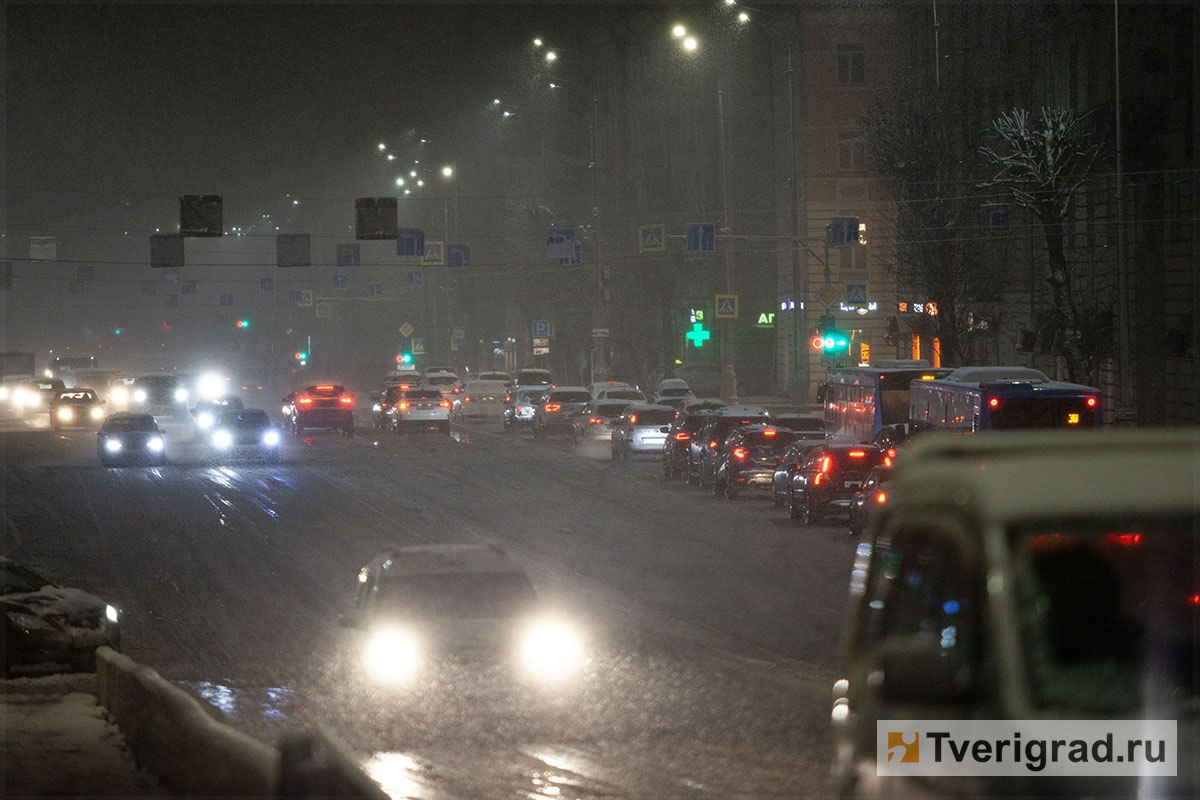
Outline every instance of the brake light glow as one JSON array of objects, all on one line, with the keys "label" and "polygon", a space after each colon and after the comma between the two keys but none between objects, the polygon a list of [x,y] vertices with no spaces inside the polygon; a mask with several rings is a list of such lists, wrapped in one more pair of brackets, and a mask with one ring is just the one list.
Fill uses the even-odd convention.
[{"label": "brake light glow", "polygon": [[882,465],[886,467],[890,467],[893,465],[893,461],[891,457],[885,457],[882,462]]},{"label": "brake light glow", "polygon": [[773,429],[769,429],[762,431],[762,436],[768,438],[772,438],[777,435],[778,431]]},{"label": "brake light glow", "polygon": [[883,504],[887,502],[888,496],[885,491],[877,491],[875,498],[875,502],[878,504]]},{"label": "brake light glow", "polygon": [[464,402],[473,402],[473,400],[471,396],[464,396]]},{"label": "brake light glow", "polygon": [[745,447],[734,447],[730,454],[734,457],[733,458],[739,461],[744,461],[748,455],[748,451]]},{"label": "brake light glow", "polygon": [[992,408],[997,408],[1000,404],[1000,399],[994,397],[989,399],[989,406]]},{"label": "brake light glow", "polygon": [[444,399],[439,402],[439,407],[446,408],[450,408],[451,404],[450,400]]},{"label": "brake light glow", "polygon": [[821,460],[819,473],[829,473],[832,463],[832,458],[826,454]]},{"label": "brake light glow", "polygon": [[675,441],[689,441],[691,437],[688,433],[681,431],[677,431],[673,437]]},{"label": "brake light glow", "polygon": [[601,424],[605,421],[601,418],[595,417],[591,417],[588,419],[588,423],[594,425]]},{"label": "brake light glow", "polygon": [[561,409],[561,405],[556,403],[548,403],[544,405],[544,410],[548,413],[552,413],[557,412]]},{"label": "brake light glow", "polygon": [[306,396],[298,396],[296,400],[297,405],[311,405],[313,402],[313,398]]},{"label": "brake light glow", "polygon": [[814,486],[819,486],[824,478],[824,473],[817,473],[814,478]]},{"label": "brake light glow", "polygon": [[850,450],[847,454],[849,458],[856,459],[861,459],[866,457],[866,451],[862,450]]},{"label": "brake light glow", "polygon": [[339,403],[346,405],[352,405],[355,399],[353,395],[343,395],[339,397]]},{"label": "brake light glow", "polygon": [[1090,408],[1094,408],[1097,404],[1097,398],[1093,397],[1088,397],[1086,401],[1086,405]]},{"label": "brake light glow", "polygon": [[716,449],[718,446],[719,442],[716,440],[710,440],[709,444],[708,442],[708,447],[711,449]]},{"label": "brake light glow", "polygon": [[1123,546],[1136,546],[1141,544],[1142,536],[1140,533],[1110,533],[1105,537],[1108,544]]},{"label": "brake light glow", "polygon": [[402,390],[407,390],[412,387],[410,386],[412,385],[405,383],[403,383],[398,386]]},{"label": "brake light glow", "polygon": [[409,402],[402,401],[398,403],[397,408],[402,411],[407,410],[410,406]]},{"label": "brake light glow", "polygon": [[1200,607],[1200,593],[1192,592],[1194,593],[1189,594],[1187,600],[1188,604],[1193,607]]},{"label": "brake light glow", "polygon": [[317,385],[315,388],[322,391],[330,391],[334,389],[334,385]]},{"label": "brake light glow", "polygon": [[886,457],[890,459],[895,457],[897,452],[895,448],[888,448],[886,452]]}]

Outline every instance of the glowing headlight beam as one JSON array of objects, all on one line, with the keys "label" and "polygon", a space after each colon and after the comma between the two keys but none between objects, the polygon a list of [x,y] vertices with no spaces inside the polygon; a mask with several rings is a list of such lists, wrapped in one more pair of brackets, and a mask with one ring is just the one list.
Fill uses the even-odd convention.
[{"label": "glowing headlight beam", "polygon": [[107,620],[111,623],[116,624],[119,620],[119,612],[113,605],[106,605],[105,614]]},{"label": "glowing headlight beam", "polygon": [[263,437],[263,443],[268,446],[277,446],[280,442],[280,435],[278,431],[274,430],[268,430]]},{"label": "glowing headlight beam", "polygon": [[224,450],[232,446],[233,442],[233,436],[228,430],[217,430],[213,435],[212,440],[213,445],[218,449]]},{"label": "glowing headlight beam", "polygon": [[72,409],[68,407],[60,407],[57,412],[57,420],[64,422],[70,422],[74,417],[74,413]]},{"label": "glowing headlight beam", "polygon": [[161,437],[152,437],[147,440],[147,449],[155,453],[161,453],[164,449],[165,444]]},{"label": "glowing headlight beam", "polygon": [[117,439],[107,439],[105,442],[105,449],[110,453],[116,453],[121,451],[123,447],[122,442]]},{"label": "glowing headlight beam", "polygon": [[212,427],[215,422],[215,418],[213,414],[209,412],[202,412],[196,416],[196,422],[198,427],[203,430],[206,430]]},{"label": "glowing headlight beam", "polygon": [[526,630],[521,643],[521,662],[527,674],[534,679],[545,681],[555,681],[564,679],[578,672],[584,662],[585,654],[582,636],[574,626],[562,620],[544,619],[533,622]]},{"label": "glowing headlight beam", "polygon": [[393,626],[374,631],[363,649],[362,664],[372,678],[382,683],[397,683],[409,680],[417,673],[421,663],[421,649],[417,639],[408,631]]}]

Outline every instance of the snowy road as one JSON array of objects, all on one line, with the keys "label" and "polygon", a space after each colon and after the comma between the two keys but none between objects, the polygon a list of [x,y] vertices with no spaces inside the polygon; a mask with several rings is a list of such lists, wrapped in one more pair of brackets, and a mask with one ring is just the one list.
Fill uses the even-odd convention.
[{"label": "snowy road", "polygon": [[[94,432],[14,429],[0,435],[5,461],[5,552],[122,606],[124,647],[131,656],[212,700],[240,727],[267,740],[288,724],[320,722],[353,746],[394,796],[432,797],[593,796],[821,796],[827,793],[829,693],[854,544],[843,528],[800,528],[766,500],[721,501],[677,481],[665,481],[656,459],[624,466],[610,462],[605,447],[592,451],[500,432],[498,424],[477,423],[443,434],[288,437],[282,465],[213,464],[185,428],[168,427],[168,467],[106,471],[96,461]],[[446,674],[417,692],[369,687],[356,676],[351,656],[355,632],[336,623],[352,595],[356,570],[384,546],[434,542],[488,542],[501,546],[528,571],[540,594],[584,622],[594,657],[579,684],[550,693],[509,685],[498,676]]]}]

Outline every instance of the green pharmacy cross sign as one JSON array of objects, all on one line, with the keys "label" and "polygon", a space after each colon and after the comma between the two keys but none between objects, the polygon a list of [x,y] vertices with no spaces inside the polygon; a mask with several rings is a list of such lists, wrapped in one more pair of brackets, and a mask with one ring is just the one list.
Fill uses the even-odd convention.
[{"label": "green pharmacy cross sign", "polygon": [[703,347],[704,343],[712,337],[711,331],[705,330],[701,322],[695,322],[691,331],[685,334],[685,338],[689,340],[697,348]]}]

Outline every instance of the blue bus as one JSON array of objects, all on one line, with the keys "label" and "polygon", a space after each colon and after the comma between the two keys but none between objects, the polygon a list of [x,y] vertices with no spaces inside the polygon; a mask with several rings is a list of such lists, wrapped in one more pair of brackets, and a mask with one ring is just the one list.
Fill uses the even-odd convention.
[{"label": "blue bus", "polygon": [[1101,390],[1083,385],[1052,380],[1038,370],[1022,367],[960,367],[945,377],[929,381],[914,381],[911,386],[909,416],[911,421],[925,423],[929,429],[971,433],[983,430],[1054,428],[1096,428],[1102,424]]},{"label": "blue bus", "polygon": [[827,440],[832,444],[855,444],[867,442],[885,425],[909,422],[910,384],[933,381],[950,374],[952,369],[930,367],[928,360],[895,360],[878,360],[874,364],[830,369],[823,389],[824,416]]}]

